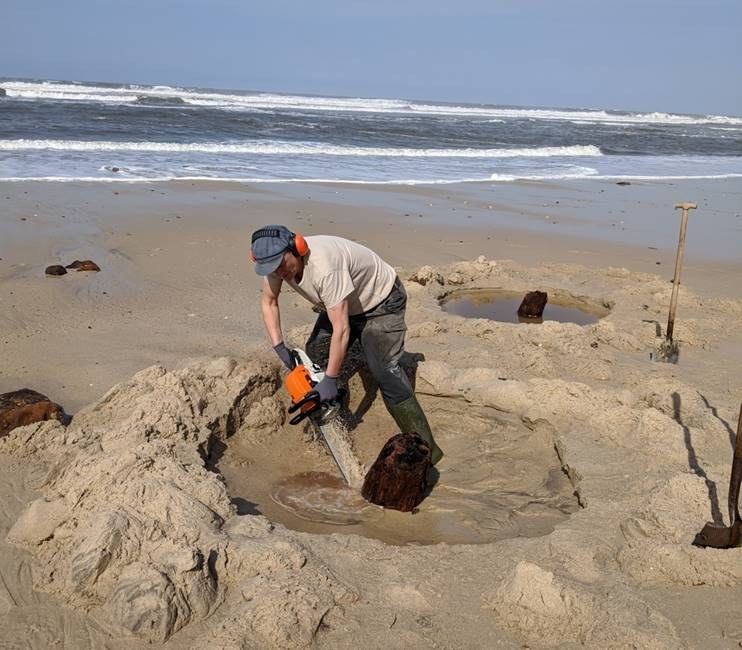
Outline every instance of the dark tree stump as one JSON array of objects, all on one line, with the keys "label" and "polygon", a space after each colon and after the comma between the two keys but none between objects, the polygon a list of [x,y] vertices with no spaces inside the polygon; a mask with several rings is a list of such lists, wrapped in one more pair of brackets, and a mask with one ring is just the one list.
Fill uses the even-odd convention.
[{"label": "dark tree stump", "polygon": [[548,295],[546,292],[536,291],[526,293],[518,309],[518,316],[525,318],[541,318],[546,304],[548,300]]},{"label": "dark tree stump", "polygon": [[394,436],[387,441],[365,478],[361,494],[367,501],[388,508],[406,512],[413,510],[425,497],[427,471],[431,466],[431,451],[429,446],[417,433],[401,433]]},{"label": "dark tree stump", "polygon": [[67,270],[63,266],[59,265],[52,265],[45,268],[45,275],[56,276],[60,276],[66,274]]},{"label": "dark tree stump", "polygon": [[21,426],[51,419],[56,419],[66,425],[70,419],[61,406],[51,401],[44,395],[32,390],[25,388],[14,392],[0,394],[0,437],[7,435],[12,429]]}]

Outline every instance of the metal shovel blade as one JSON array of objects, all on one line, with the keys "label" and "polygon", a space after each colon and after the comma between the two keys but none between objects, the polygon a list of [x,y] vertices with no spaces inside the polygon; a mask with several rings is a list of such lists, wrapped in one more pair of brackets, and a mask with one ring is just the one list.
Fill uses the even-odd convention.
[{"label": "metal shovel blade", "polygon": [[741,406],[737,429],[734,454],[732,464],[728,497],[728,505],[730,521],[730,527],[720,526],[710,522],[706,524],[694,540],[693,544],[697,546],[724,549],[742,546],[742,519],[740,515],[738,506],[740,489],[742,482],[742,408]]},{"label": "metal shovel blade", "polygon": [[663,362],[677,364],[679,357],[679,347],[677,342],[672,341],[665,339],[661,339],[655,346],[655,350],[650,353],[650,361]]},{"label": "metal shovel blade", "polygon": [[742,522],[736,522],[732,527],[724,527],[708,522],[696,536],[693,542],[694,546],[722,549],[736,548],[742,546]]}]

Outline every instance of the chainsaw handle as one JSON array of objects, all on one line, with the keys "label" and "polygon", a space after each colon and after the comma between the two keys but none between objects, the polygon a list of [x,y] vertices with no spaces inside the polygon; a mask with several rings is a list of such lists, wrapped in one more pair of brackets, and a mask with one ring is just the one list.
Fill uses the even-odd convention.
[{"label": "chainsaw handle", "polygon": [[[292,405],[288,409],[288,413],[293,413],[307,404],[314,401],[319,402],[320,397],[318,392],[313,390],[308,393],[298,402]],[[297,424],[307,417],[311,411],[301,412],[290,420],[290,424],[295,425]]]},{"label": "chainsaw handle", "polygon": [[304,412],[300,412],[300,413],[289,420],[290,425],[295,425],[299,424],[302,420],[308,417],[309,413]]},{"label": "chainsaw handle", "polygon": [[301,400],[292,405],[288,408],[288,412],[292,413],[299,409],[303,406],[310,402],[315,400],[319,400],[319,394],[316,390],[312,390],[305,395]]},{"label": "chainsaw handle", "polygon": [[294,365],[303,365],[301,357],[296,349],[292,348],[290,349],[289,350],[289,354],[290,358],[294,361]]},{"label": "chainsaw handle", "polygon": [[[288,409],[288,413],[293,413],[310,402],[317,400],[319,406],[322,406],[318,392],[313,390],[306,394],[304,398],[295,404],[291,405]],[[295,425],[299,423],[314,412],[314,408],[310,410],[301,412],[289,420],[290,425]],[[338,391],[337,397],[331,403],[341,402],[344,399],[347,392],[346,390],[341,388]],[[331,402],[325,402],[326,405]]]}]

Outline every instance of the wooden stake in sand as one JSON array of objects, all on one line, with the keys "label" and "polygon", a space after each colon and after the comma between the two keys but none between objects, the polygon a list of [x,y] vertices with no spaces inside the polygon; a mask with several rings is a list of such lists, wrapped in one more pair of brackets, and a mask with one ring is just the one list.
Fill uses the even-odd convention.
[{"label": "wooden stake in sand", "polygon": [[693,203],[680,203],[675,205],[675,209],[683,209],[681,223],[674,275],[668,322],[666,333],[666,340],[672,345],[673,337],[674,323],[680,279],[680,275],[685,247],[685,241],[688,217],[688,210],[697,208],[697,205]]}]

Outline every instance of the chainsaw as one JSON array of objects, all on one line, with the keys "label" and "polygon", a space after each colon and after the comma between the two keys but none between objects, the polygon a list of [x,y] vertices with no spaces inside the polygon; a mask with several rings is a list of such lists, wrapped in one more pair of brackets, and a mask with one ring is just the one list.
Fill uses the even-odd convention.
[{"label": "chainsaw", "polygon": [[287,409],[290,414],[298,412],[294,417],[290,419],[290,424],[296,425],[308,417],[316,424],[321,425],[335,417],[341,405],[344,392],[341,388],[334,400],[321,400],[318,392],[314,388],[324,377],[325,373],[318,365],[313,362],[303,350],[297,348],[289,351],[296,364],[286,377],[285,385],[293,404]]},{"label": "chainsaw", "polygon": [[321,400],[319,394],[314,388],[325,376],[325,372],[309,358],[304,350],[296,348],[289,351],[296,364],[286,377],[285,385],[292,402],[288,410],[289,414],[297,413],[289,420],[290,424],[295,425],[308,418],[318,429],[346,483],[350,483],[354,478],[351,468],[347,467],[348,458],[347,442],[342,439],[331,422],[337,416],[346,393],[345,389],[340,389],[333,400]]}]

